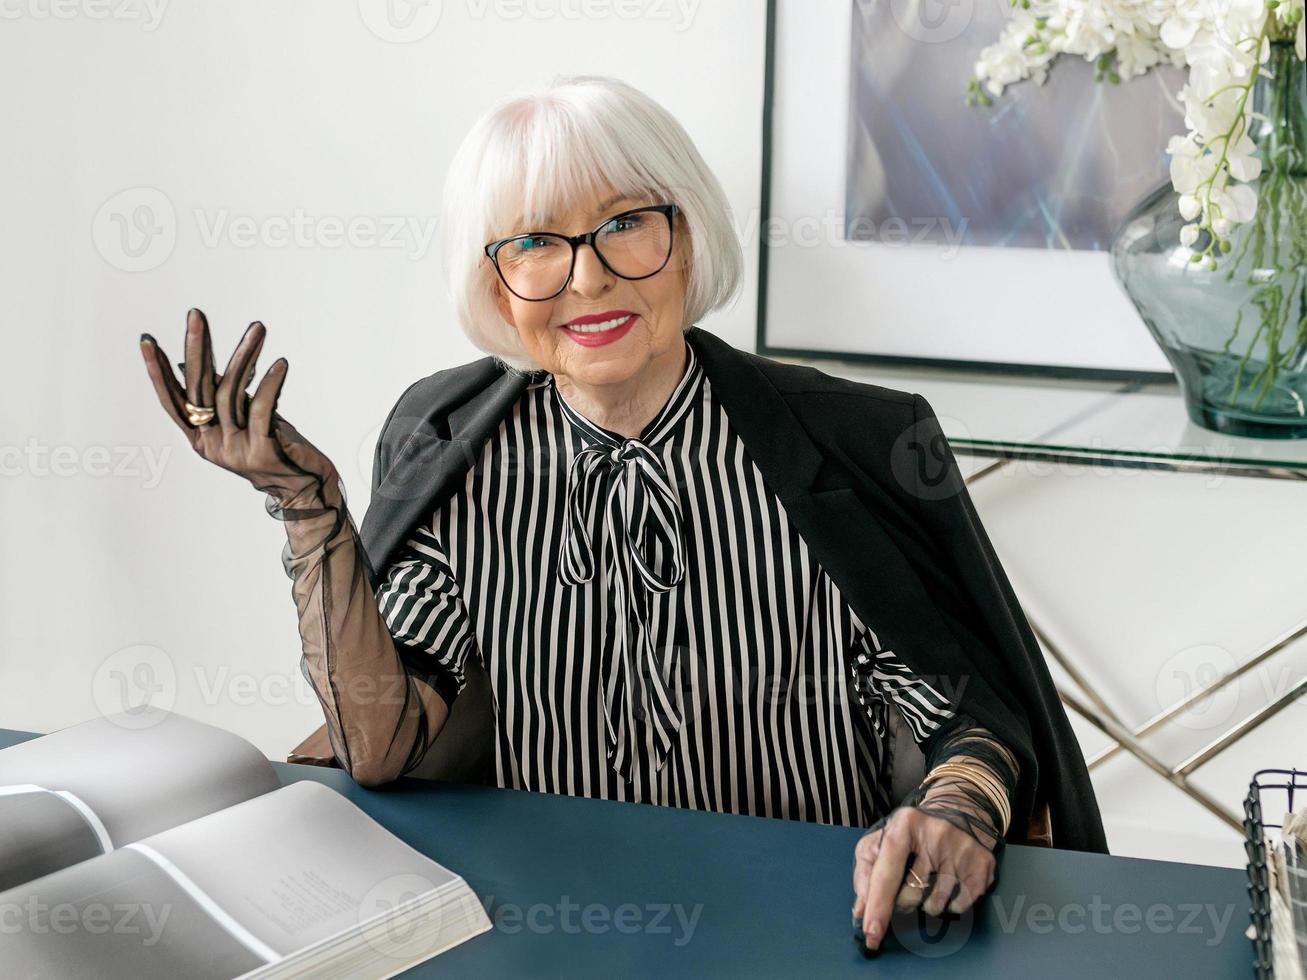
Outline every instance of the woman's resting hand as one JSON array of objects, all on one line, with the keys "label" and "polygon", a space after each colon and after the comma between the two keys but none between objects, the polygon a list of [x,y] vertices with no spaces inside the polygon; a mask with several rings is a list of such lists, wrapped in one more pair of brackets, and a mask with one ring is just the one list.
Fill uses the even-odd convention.
[{"label": "woman's resting hand", "polygon": [[[994,885],[998,851],[1002,846],[1009,815],[998,809],[992,791],[1001,787],[1003,801],[1012,799],[1020,768],[1015,756],[1005,744],[968,715],[959,715],[935,742],[928,759],[932,772],[892,810],[874,823],[855,846],[853,916],[860,924],[867,949],[879,949],[894,911],[922,910],[930,915],[965,912]],[[935,768],[940,761],[979,767],[989,774],[992,789],[986,793],[972,775]]]},{"label": "woman's resting hand", "polygon": [[[863,835],[855,849],[853,917],[861,921],[868,948],[877,949],[883,941],[893,912],[922,908],[928,915],[941,916],[945,910],[961,914],[993,885],[997,861],[995,854],[971,835],[948,820],[912,806],[899,806],[877,827]],[[911,875],[905,879],[908,867],[926,884],[924,888],[914,885]]]},{"label": "woman's resting hand", "polygon": [[[160,403],[201,457],[244,478],[288,508],[318,500],[323,485],[339,480],[335,465],[275,411],[288,368],[285,358],[278,359],[263,376],[252,398],[247,392],[267,330],[260,321],[250,324],[221,375],[216,374],[207,318],[197,308],[188,312],[185,338],[184,389],[168,358],[150,334],[141,335],[141,348],[147,369]],[[187,419],[186,400],[194,405],[216,407],[216,414],[212,423],[194,425]]]}]

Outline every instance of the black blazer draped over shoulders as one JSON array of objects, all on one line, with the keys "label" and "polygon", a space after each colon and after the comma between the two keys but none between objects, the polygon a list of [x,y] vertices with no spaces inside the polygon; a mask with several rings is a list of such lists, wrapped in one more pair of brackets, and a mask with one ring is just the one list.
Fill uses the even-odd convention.
[{"label": "black blazer draped over shoulders", "polygon": [[[928,401],[920,394],[834,377],[814,368],[780,362],[738,349],[694,325],[685,334],[742,441],[810,549],[851,605],[915,673],[931,681],[952,703],[1005,741],[1018,757],[1021,769],[1007,841],[1022,843],[1032,814],[1047,803],[1055,847],[1107,853],[1106,839],[1088,769],[1035,637],[971,500],[950,446]],[[489,356],[421,378],[404,391],[387,417],[375,450],[371,500],[359,531],[374,586],[382,581],[395,550],[413,529],[462,486],[467,472],[532,379]]]}]

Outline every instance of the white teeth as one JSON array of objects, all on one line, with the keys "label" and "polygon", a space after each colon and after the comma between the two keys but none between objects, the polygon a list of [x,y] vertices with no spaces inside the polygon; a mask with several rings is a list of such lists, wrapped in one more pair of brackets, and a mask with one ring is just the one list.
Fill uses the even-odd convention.
[{"label": "white teeth", "polygon": [[611,329],[625,322],[633,315],[627,315],[610,320],[587,324],[572,324],[566,328],[572,331],[582,333],[593,333]]}]

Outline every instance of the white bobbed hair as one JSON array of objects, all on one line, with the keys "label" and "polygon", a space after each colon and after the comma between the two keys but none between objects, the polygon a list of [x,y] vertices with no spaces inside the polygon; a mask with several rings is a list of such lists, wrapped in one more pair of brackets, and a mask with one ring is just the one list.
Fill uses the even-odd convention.
[{"label": "white bobbed hair", "polygon": [[627,196],[677,204],[688,232],[687,267],[683,329],[732,300],[741,287],[744,259],[723,190],[680,123],[657,102],[625,82],[607,75],[556,76],[543,86],[504,98],[477,120],[454,155],[443,190],[441,240],[446,284],[459,324],[474,345],[516,371],[529,372],[541,369],[521,342],[514,325],[503,318],[495,301],[497,275],[483,248],[488,242],[527,230],[542,230],[550,219],[571,210],[598,207],[600,188],[610,187]]}]

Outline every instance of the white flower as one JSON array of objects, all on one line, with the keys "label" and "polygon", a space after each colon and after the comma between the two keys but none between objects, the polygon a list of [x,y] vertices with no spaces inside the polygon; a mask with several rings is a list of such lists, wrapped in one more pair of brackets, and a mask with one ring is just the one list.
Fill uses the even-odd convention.
[{"label": "white flower", "polygon": [[1188,223],[1180,234],[1190,245],[1204,226],[1221,238],[1256,214],[1257,195],[1249,182],[1257,180],[1263,167],[1256,146],[1247,133],[1251,120],[1251,88],[1270,52],[1267,17],[1275,17],[1282,26],[1293,25],[1297,57],[1307,61],[1307,22],[1303,0],[1280,0],[1272,15],[1264,0],[1031,0],[1028,7],[1016,7],[996,42],[982,51],[973,70],[988,92],[997,97],[1006,86],[1030,78],[1041,84],[1053,62],[1064,53],[1095,62],[1105,56],[1121,82],[1142,74],[1159,63],[1188,67],[1188,80],[1177,96],[1184,103],[1186,134],[1173,136],[1168,144],[1171,181],[1179,195],[1179,211]]},{"label": "white flower", "polygon": [[1261,172],[1262,164],[1260,157],[1256,156],[1257,148],[1250,138],[1245,133],[1240,135],[1236,141],[1232,143],[1227,153],[1226,163],[1232,176],[1236,179],[1242,181],[1252,181],[1257,179]]},{"label": "white flower", "polygon": [[1184,49],[1192,42],[1204,23],[1204,11],[1195,3],[1177,3],[1160,27],[1159,36],[1163,43],[1174,49]]},{"label": "white flower", "polygon": [[1257,206],[1257,196],[1255,190],[1247,184],[1235,184],[1213,195],[1216,204],[1219,193],[1219,204],[1225,217],[1234,223],[1245,223],[1255,217]]}]

